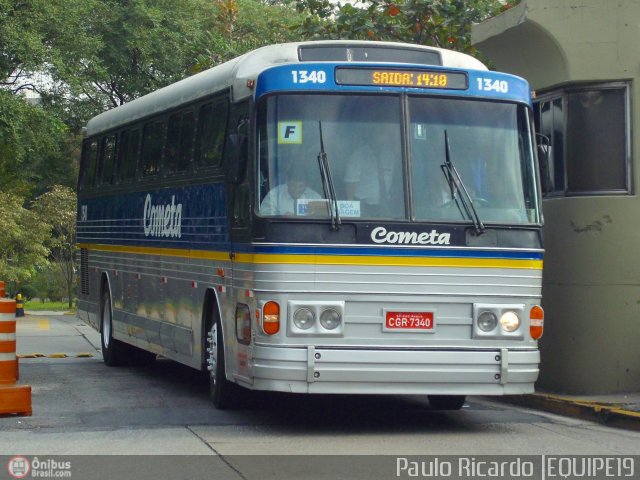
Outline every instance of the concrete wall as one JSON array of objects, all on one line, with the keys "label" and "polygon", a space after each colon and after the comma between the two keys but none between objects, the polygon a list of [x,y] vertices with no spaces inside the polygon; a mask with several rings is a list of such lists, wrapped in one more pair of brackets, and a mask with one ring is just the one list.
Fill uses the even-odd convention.
[{"label": "concrete wall", "polygon": [[599,394],[640,390],[640,200],[635,193],[640,182],[637,148],[640,143],[640,108],[636,105],[640,94],[640,0],[523,0],[521,4],[473,28],[473,40],[477,48],[492,60],[497,69],[520,75],[528,79],[535,90],[544,91],[575,82],[630,80],[631,164],[632,195],[619,196],[586,196],[545,199],[543,203],[545,218],[545,263],[543,301],[546,313],[544,337],[541,341],[542,365],[538,388],[562,393]]}]

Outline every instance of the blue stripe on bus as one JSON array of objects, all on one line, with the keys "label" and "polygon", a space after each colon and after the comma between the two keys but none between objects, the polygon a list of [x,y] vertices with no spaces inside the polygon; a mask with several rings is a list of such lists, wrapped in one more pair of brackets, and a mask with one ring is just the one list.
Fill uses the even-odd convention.
[{"label": "blue stripe on bus", "polygon": [[533,251],[486,250],[462,248],[457,249],[427,248],[423,247],[415,248],[405,248],[397,245],[384,247],[366,246],[300,246],[292,245],[280,246],[240,244],[235,246],[234,251],[245,253],[290,255],[334,255],[357,256],[394,256],[448,258],[482,258],[528,260],[543,260],[543,252]]}]

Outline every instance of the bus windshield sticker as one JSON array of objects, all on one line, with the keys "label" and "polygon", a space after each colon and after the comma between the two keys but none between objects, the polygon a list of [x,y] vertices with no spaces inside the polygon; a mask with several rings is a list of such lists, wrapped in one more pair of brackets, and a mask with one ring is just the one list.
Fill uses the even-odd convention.
[{"label": "bus windshield sticker", "polygon": [[[329,202],[325,199],[320,200],[314,199],[305,199],[301,198],[296,200],[296,216],[311,216],[316,217],[329,215],[328,208]],[[361,216],[360,201],[355,201],[337,200],[339,211],[341,217],[348,217],[357,218]]]},{"label": "bus windshield sticker", "polygon": [[279,121],[278,124],[278,144],[302,144],[302,121]]}]

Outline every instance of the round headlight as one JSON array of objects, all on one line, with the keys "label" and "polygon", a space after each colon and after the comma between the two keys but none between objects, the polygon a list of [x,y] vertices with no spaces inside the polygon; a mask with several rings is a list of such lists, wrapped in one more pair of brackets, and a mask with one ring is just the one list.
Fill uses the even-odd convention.
[{"label": "round headlight", "polygon": [[520,320],[517,314],[512,311],[508,311],[503,314],[500,319],[501,328],[507,332],[512,332],[518,329],[520,324]]},{"label": "round headlight", "polygon": [[485,311],[480,314],[477,321],[478,326],[482,331],[486,332],[490,332],[496,327],[497,323],[497,318],[494,313],[489,311]]},{"label": "round headlight", "polygon": [[306,308],[300,308],[295,311],[293,318],[293,322],[296,327],[302,330],[306,330],[312,327],[315,321],[315,315],[310,309]]},{"label": "round headlight", "polygon": [[327,309],[322,312],[320,318],[320,322],[323,327],[328,330],[332,330],[336,328],[340,325],[341,321],[341,315],[336,310],[332,309]]}]

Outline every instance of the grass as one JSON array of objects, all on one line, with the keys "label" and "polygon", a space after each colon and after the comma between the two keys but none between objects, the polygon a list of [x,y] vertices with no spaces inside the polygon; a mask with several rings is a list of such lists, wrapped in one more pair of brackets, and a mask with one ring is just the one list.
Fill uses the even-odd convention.
[{"label": "grass", "polygon": [[43,303],[37,300],[35,301],[26,301],[24,304],[24,309],[28,311],[64,311],[75,310],[75,306],[70,310],[68,306],[68,302],[47,302],[49,301]]}]

